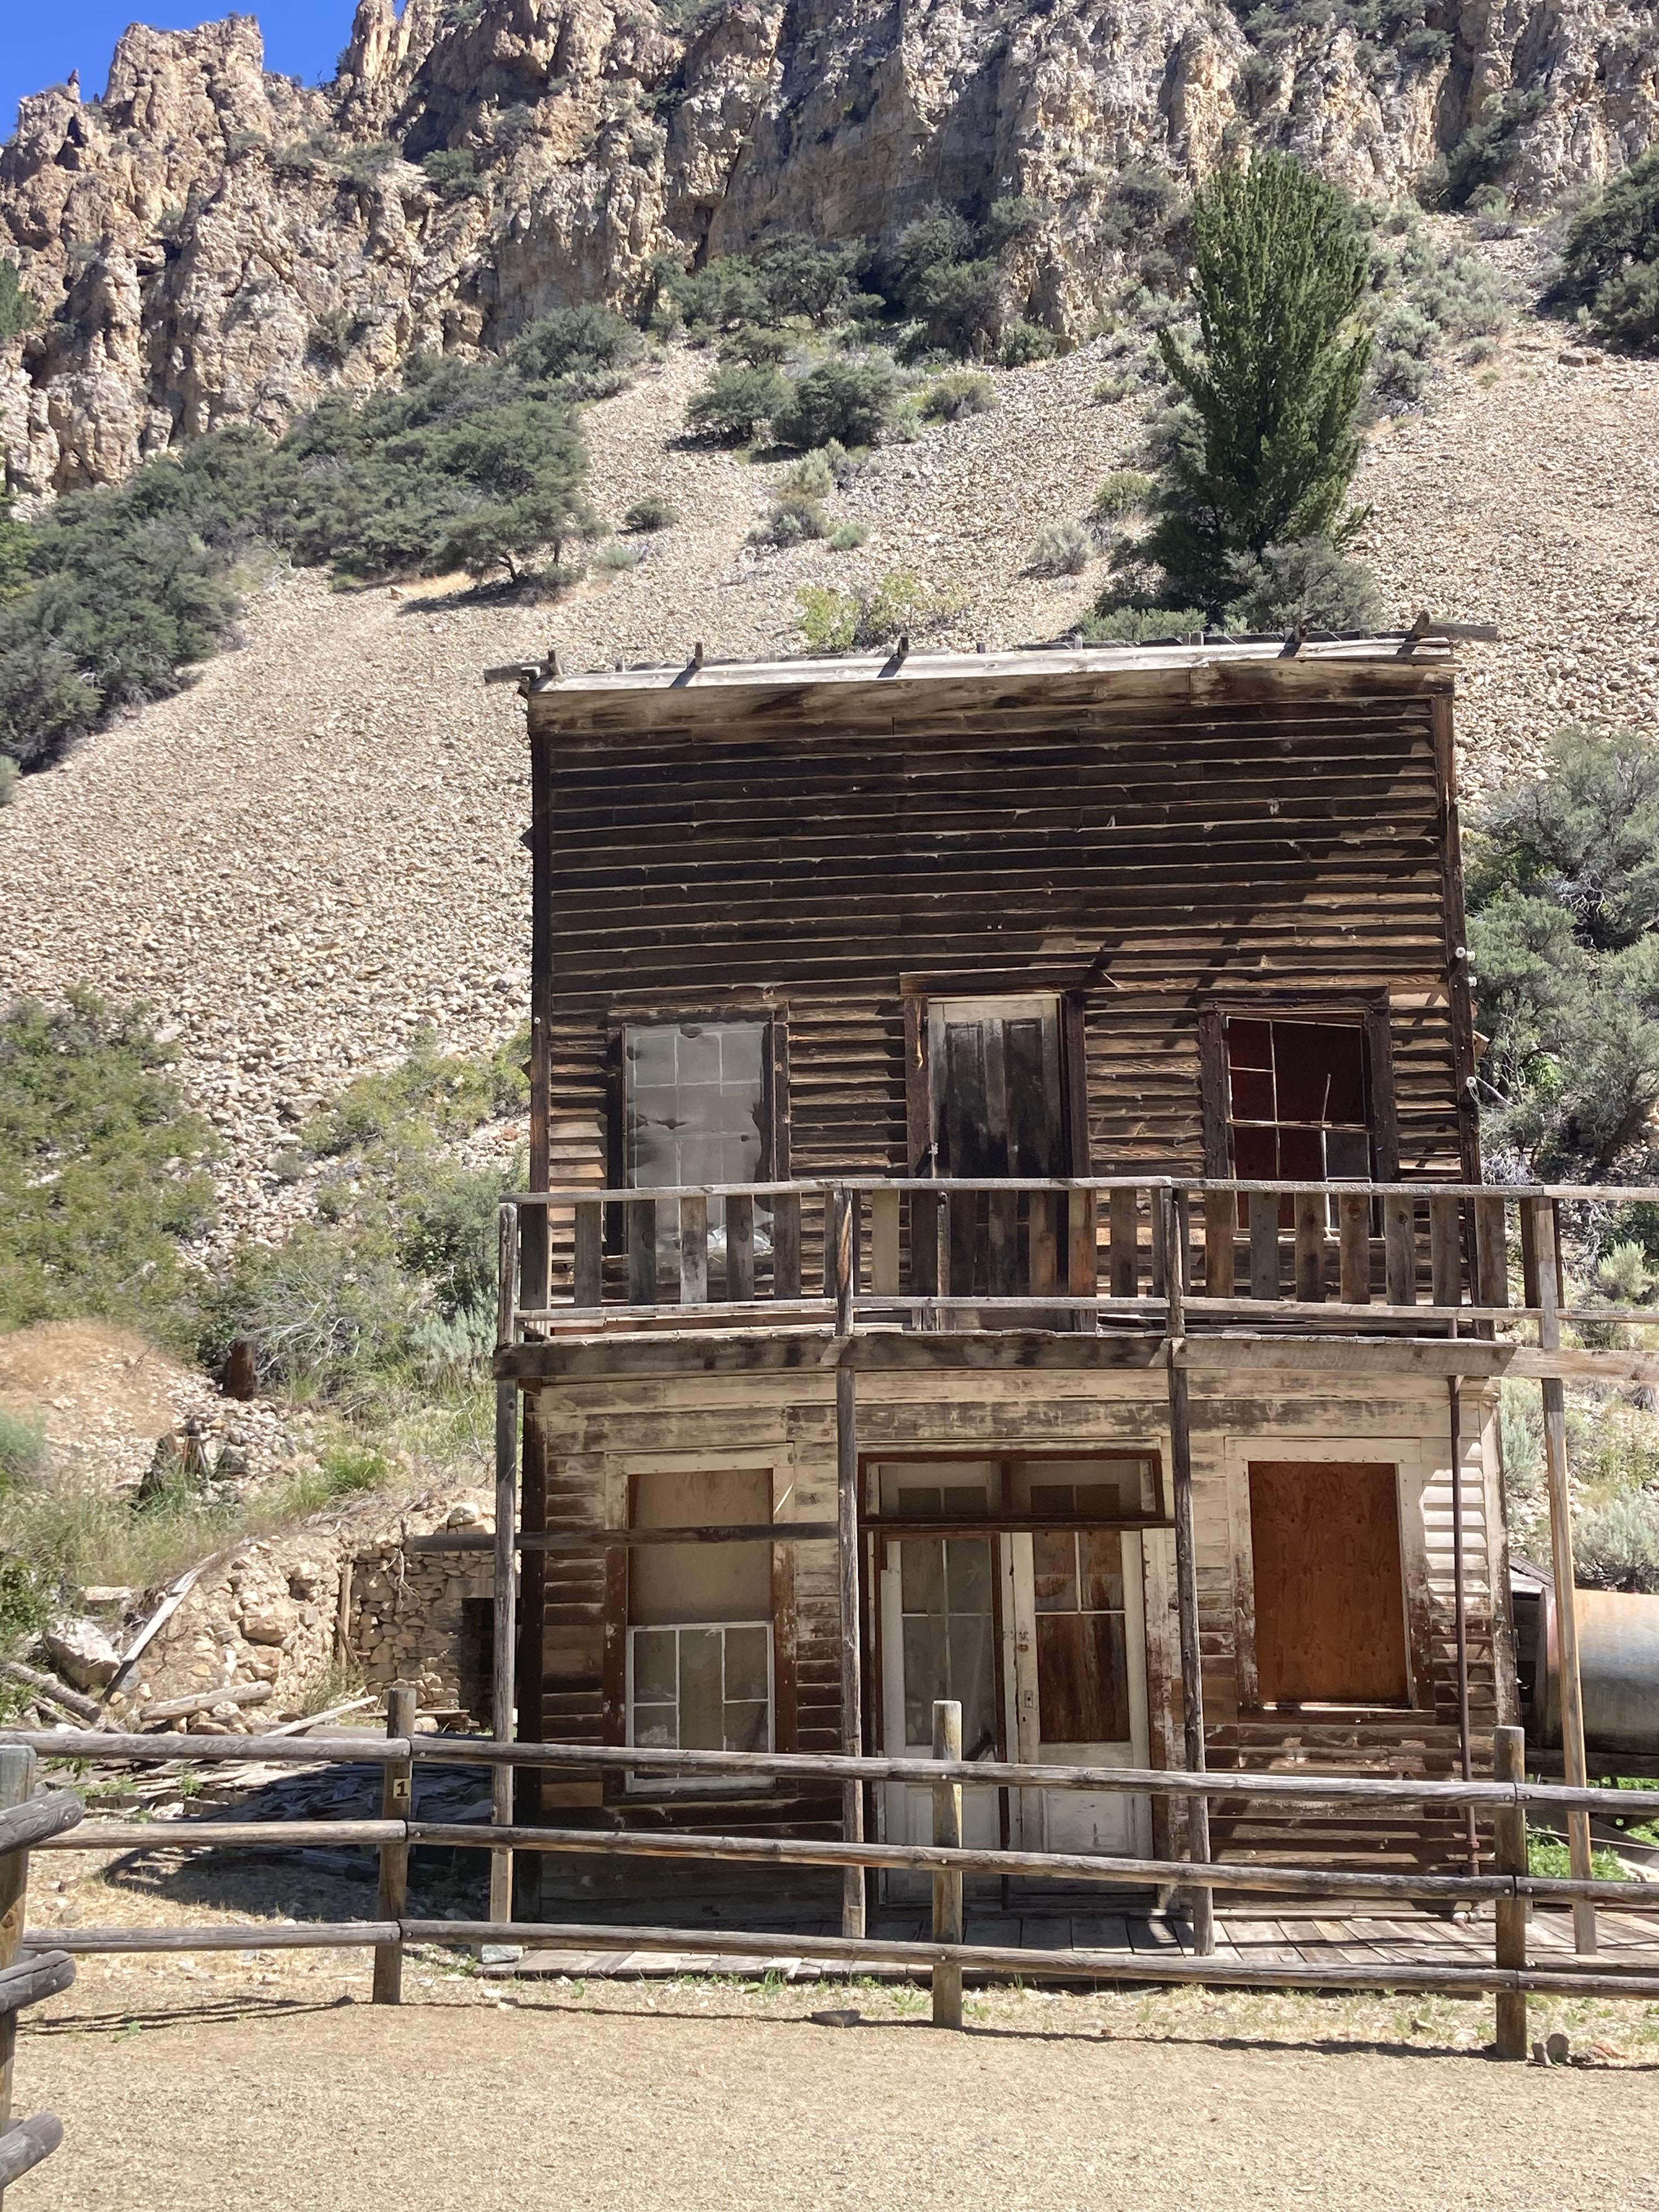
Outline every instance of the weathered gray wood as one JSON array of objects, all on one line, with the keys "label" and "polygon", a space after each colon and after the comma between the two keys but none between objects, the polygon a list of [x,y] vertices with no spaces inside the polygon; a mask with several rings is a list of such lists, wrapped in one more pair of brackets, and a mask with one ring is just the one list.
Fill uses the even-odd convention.
[{"label": "weathered gray wood", "polygon": [[[838,1534],[838,1629],[842,1749],[848,1759],[857,1759],[862,1751],[862,1674],[860,1645],[859,1480],[855,1376],[851,1367],[837,1368],[836,1395]],[[849,1937],[862,1935],[866,1925],[866,1882],[861,1867],[848,1867],[843,1877],[842,1933]],[[854,1774],[842,1781],[842,1839],[850,1844],[861,1842],[864,1832],[862,1780]]]},{"label": "weathered gray wood", "polygon": [[96,1700],[60,1682],[58,1678],[14,1658],[0,1658],[0,1674],[21,1683],[50,1699],[63,1710],[95,1725],[106,1717],[106,1708]]},{"label": "weathered gray wood", "polygon": [[[1584,1787],[1588,1775],[1577,1617],[1576,1582],[1563,1383],[1559,1377],[1546,1377],[1540,1384],[1560,1690],[1563,1765],[1570,1786]],[[1548,1354],[1559,1347],[1559,1247],[1554,1201],[1534,1199],[1522,1204],[1522,1223],[1530,1222],[1530,1236],[1523,1240],[1528,1274],[1527,1297],[1538,1305],[1540,1350]],[[1571,1871],[1575,1878],[1588,1881],[1591,1874],[1591,1843],[1588,1813],[1570,1812],[1567,1823]],[[1575,1945],[1579,1954],[1594,1953],[1598,1946],[1594,1905],[1580,1900],[1573,1908]]]},{"label": "weathered gray wood", "polygon": [[[1172,1358],[1167,1370],[1184,1759],[1189,1774],[1203,1776],[1206,1764],[1193,1498],[1189,1389],[1187,1371]],[[1214,1948],[1212,1893],[1205,1885],[1194,1885],[1187,1891],[1195,1952],[1210,1955]],[[1188,1857],[1206,1862],[1211,1856],[1207,1802],[1201,1794],[1187,1800]],[[1171,1218],[1170,1245],[1178,1260],[1185,1256],[1185,1194],[1164,1192],[1154,1201]],[[1172,1345],[1184,1328],[1184,1272],[1178,1265],[1170,1277],[1168,1325]]]},{"label": "weathered gray wood", "polygon": [[1324,1266],[1326,1243],[1325,1200],[1317,1193],[1304,1190],[1297,1193],[1295,1203],[1295,1273],[1297,1297],[1303,1302],[1321,1303],[1325,1297]]},{"label": "weathered gray wood", "polygon": [[187,1761],[281,1763],[299,1765],[341,1761],[393,1762],[407,1754],[408,1746],[390,1742],[380,1735],[351,1735],[341,1731],[305,1738],[271,1735],[199,1736],[182,1733],[150,1735],[64,1729],[46,1731],[0,1730],[0,1745],[26,1747],[49,1759],[90,1759],[99,1762],[162,1762],[178,1758]]},{"label": "weathered gray wood", "polygon": [[[963,1927],[963,1875],[948,1865],[934,1874],[932,1887],[932,1934],[935,1946],[953,1947],[962,1943]],[[963,2023],[963,1979],[960,1962],[942,1958],[934,1964],[932,1975],[932,2014],[933,2026],[960,2029]],[[963,1840],[963,1804],[961,1784],[948,1780],[936,1784],[932,1794],[933,1845],[942,1850],[960,1850]],[[962,1713],[959,1700],[940,1700],[933,1705],[933,1748],[934,1759],[957,1766],[962,1763]]]},{"label": "weathered gray wood", "polygon": [[[1139,1279],[1138,1192],[1133,1188],[1112,1188],[1109,1199],[1109,1289],[1113,1297],[1137,1297]],[[1079,1227],[1078,1218],[1085,1213],[1085,1200],[1078,1196],[1070,1201],[1070,1215],[1073,1224],[1073,1261],[1067,1281],[1074,1292],[1091,1295],[1096,1289],[1094,1253],[1095,1236],[1093,1200],[1087,1204],[1086,1222]]]},{"label": "weathered gray wood", "polygon": [[655,1200],[635,1196],[629,1200],[623,1211],[626,1223],[629,1304],[637,1306],[653,1306],[657,1301],[658,1267]]},{"label": "weathered gray wood", "polygon": [[1416,1304],[1415,1200],[1395,1188],[1386,1191],[1382,1200],[1387,1300],[1389,1305],[1406,1307]]},{"label": "weathered gray wood", "polygon": [[792,1192],[778,1194],[772,1201],[773,1236],[773,1291],[775,1301],[799,1299],[801,1290],[801,1213],[799,1195]]},{"label": "weathered gray wood", "polygon": [[1461,1206],[1457,1199],[1438,1195],[1429,1201],[1430,1239],[1432,1303],[1437,1307],[1457,1306],[1462,1301]]},{"label": "weathered gray wood", "polygon": [[[167,1850],[239,1847],[281,1850],[303,1848],[369,1846],[402,1838],[405,1825],[400,1820],[234,1820],[183,1818],[135,1821],[92,1820],[36,1847],[46,1850]],[[478,1830],[480,1842],[487,1840],[485,1831]]]},{"label": "weathered gray wood", "polygon": [[1235,1198],[1228,1192],[1206,1191],[1204,1194],[1205,1250],[1204,1287],[1206,1296],[1231,1298],[1235,1295],[1237,1218]]},{"label": "weathered gray wood", "polygon": [[[380,1847],[376,1915],[384,1923],[398,1923],[407,1906],[409,1846],[404,1834],[383,1842]],[[381,1819],[400,1826],[408,1822],[413,1809],[412,1762],[408,1757],[383,1769]],[[403,1947],[400,1935],[376,1946],[374,1967],[373,2002],[391,2006],[401,2002]],[[392,1685],[387,1697],[387,1735],[407,1741],[413,1737],[416,1694],[412,1686]]]},{"label": "weathered gray wood", "polygon": [[85,1809],[79,1797],[68,1790],[55,1790],[32,1796],[0,1811],[0,1855],[36,1848],[82,1822]]},{"label": "weathered gray wood", "polygon": [[705,1305],[708,1298],[708,1201],[700,1195],[687,1195],[679,1200],[680,1302],[684,1306]]},{"label": "weathered gray wood", "polygon": [[901,1237],[900,1194],[895,1190],[881,1190],[872,1194],[872,1288],[876,1296],[897,1296],[901,1289]]},{"label": "weathered gray wood", "polygon": [[578,1202],[574,1208],[573,1292],[574,1304],[579,1307],[598,1307],[603,1297],[603,1207],[599,1202],[586,1200]]},{"label": "weathered gray wood", "polygon": [[1362,1307],[1370,1303],[1370,1200],[1349,1191],[1338,1199],[1340,1296],[1342,1304]]},{"label": "weathered gray wood", "polygon": [[49,1944],[75,1956],[125,1953],[320,1948],[376,1948],[404,1941],[407,1924],[374,1921],[296,1923],[256,1921],[195,1925],[157,1926],[137,1925],[26,1929],[25,1941],[32,1948]]},{"label": "weathered gray wood", "polygon": [[[501,1737],[511,1736],[514,1723],[514,1681],[517,1626],[519,1479],[520,1428],[519,1392],[513,1383],[497,1384],[495,1451],[494,1571],[492,1581],[491,1731]],[[490,1911],[509,1917],[512,1907],[512,1862],[510,1851],[500,1850],[491,1856]],[[498,1826],[510,1825],[514,1812],[514,1778],[509,1766],[492,1770],[492,1820]],[[388,1711],[388,1732],[413,1734],[414,1706],[410,1705],[407,1726],[392,1731]]]},{"label": "weathered gray wood", "polygon": [[726,1253],[726,1293],[728,1298],[738,1300],[753,1299],[755,1293],[754,1231],[754,1197],[746,1191],[725,1200]]},{"label": "weathered gray wood", "polygon": [[145,1725],[183,1720],[226,1705],[243,1709],[268,1701],[274,1696],[274,1686],[266,1680],[237,1685],[224,1685],[216,1689],[161,1700],[143,1706],[138,1717]]},{"label": "weathered gray wood", "polygon": [[1220,1956],[1200,1960],[1164,1951],[1137,1954],[1077,1948],[1050,1950],[993,1945],[945,1946],[880,1937],[847,1938],[791,1933],[781,1945],[777,1932],[533,1922],[493,1923],[409,1920],[404,1923],[406,1940],[447,1945],[495,1942],[601,1952],[655,1951],[772,1958],[784,1947],[791,1956],[929,1968],[944,1955],[969,1970],[1042,1979],[1057,1978],[1136,1984],[1195,1984],[1215,1988],[1411,1990],[1475,1996],[1516,1985],[1562,1996],[1659,1996],[1659,1972],[1621,1975],[1532,1967],[1521,1977],[1482,1962],[1455,1966],[1422,1966],[1383,1960],[1321,1966],[1245,1964]]},{"label": "weathered gray wood", "polygon": [[509,1200],[500,1207],[498,1221],[498,1294],[497,1336],[499,1343],[511,1343],[516,1336],[516,1313],[518,1303],[519,1210]]},{"label": "weathered gray wood", "polygon": [[74,1961],[65,1952],[27,1953],[16,1964],[0,1971],[0,2013],[14,2014],[70,1987],[75,1978]]},{"label": "weathered gray wood", "polygon": [[1478,1196],[1474,1201],[1477,1261],[1477,1303],[1490,1309],[1509,1305],[1506,1200],[1503,1196]]},{"label": "weathered gray wood", "polygon": [[[25,1923],[29,1855],[26,1849],[15,1848],[0,1854],[0,1972],[11,1968],[17,1961]],[[0,1813],[25,1808],[33,1791],[36,1764],[35,1754],[27,1747],[0,1747]],[[0,2135],[9,2126],[11,2119],[15,2033],[15,2013],[0,2014]]]},{"label": "weathered gray wood", "polygon": [[[1026,1789],[1066,1788],[1215,1799],[1241,1797],[1306,1804],[1353,1803],[1494,1807],[1514,1802],[1517,1793],[1527,1803],[1563,1811],[1571,1806],[1642,1818],[1651,1810],[1651,1797],[1637,1791],[1527,1783],[1518,1790],[1490,1781],[1213,1770],[1199,1776],[1182,1769],[1138,1769],[979,1760],[964,1764],[954,1778],[969,1784]],[[945,1776],[930,1759],[826,1753],[735,1753],[581,1743],[503,1743],[471,1737],[435,1735],[414,1738],[415,1757],[452,1764],[510,1762],[547,1768],[603,1766],[656,1771],[907,1783],[930,1789]]]},{"label": "weathered gray wood", "polygon": [[[835,1540],[838,1528],[836,1522],[800,1522],[700,1525],[681,1528],[520,1530],[514,1540],[519,1551],[596,1553],[615,1549],[689,1543],[799,1542]],[[458,1530],[404,1539],[404,1551],[423,1554],[463,1553],[495,1550],[495,1539],[489,1532]]]},{"label": "weathered gray wood", "polygon": [[[1527,1964],[1526,1902],[1515,1894],[1507,1899],[1500,1897],[1496,1905],[1495,1964],[1507,1970],[1524,1969]],[[1527,1821],[1523,1805],[1499,1811],[1494,1821],[1494,1865],[1499,1873],[1521,1877],[1528,1872]],[[1519,1990],[1498,1993],[1496,2008],[1496,2051],[1500,2060],[1522,2061],[1528,2057],[1527,1998]],[[1520,1729],[1502,1725],[1494,1731],[1494,1773],[1500,1781],[1517,1783],[1524,1777],[1524,1734]]]},{"label": "weathered gray wood", "polygon": [[1253,1192],[1249,1196],[1249,1214],[1252,1299],[1279,1299],[1280,1288],[1279,1201],[1278,1195]]},{"label": "weathered gray wood", "polygon": [[41,2112],[10,2128],[0,2137],[0,2199],[7,2188],[38,2166],[62,2144],[64,2130],[60,2120],[50,2112]]}]

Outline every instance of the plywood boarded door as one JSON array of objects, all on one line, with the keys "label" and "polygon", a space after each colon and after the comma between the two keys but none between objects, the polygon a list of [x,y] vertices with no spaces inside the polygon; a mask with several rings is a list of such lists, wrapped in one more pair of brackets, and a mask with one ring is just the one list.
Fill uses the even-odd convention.
[{"label": "plywood boarded door", "polygon": [[1249,1462],[1249,1479],[1258,1695],[1262,1705],[1314,1704],[1406,1705],[1410,1699],[1399,1520],[1397,1472],[1392,1464],[1315,1462]]}]

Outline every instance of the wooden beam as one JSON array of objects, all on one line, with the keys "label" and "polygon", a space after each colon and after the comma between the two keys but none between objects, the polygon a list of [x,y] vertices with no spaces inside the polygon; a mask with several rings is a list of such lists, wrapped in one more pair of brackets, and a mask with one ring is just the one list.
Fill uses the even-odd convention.
[{"label": "wooden beam", "polygon": [[[505,1739],[514,1732],[516,1700],[514,1679],[517,1642],[517,1594],[519,1518],[520,1407],[517,1385],[502,1382],[496,1386],[494,1555],[492,1620],[491,1732]],[[510,1851],[501,1850],[491,1859],[490,1912],[512,1916],[512,1863]],[[510,1767],[500,1766],[492,1771],[492,1821],[500,1826],[511,1825],[514,1810],[514,1774]]]},{"label": "wooden beam", "polygon": [[[932,1932],[936,1946],[960,1946],[963,1933],[963,1875],[959,1869],[947,1865],[933,1874],[932,1890]],[[932,2014],[933,2026],[960,2029],[963,2023],[963,1979],[960,1962],[943,1957],[934,1964],[932,1975]],[[960,1850],[963,1841],[963,1800],[960,1783],[943,1780],[933,1792],[933,1842],[939,1850]],[[933,1750],[935,1759],[959,1766],[962,1761],[962,1708],[958,1700],[940,1700],[933,1705]]]},{"label": "wooden beam", "polygon": [[[1516,1894],[1496,1903],[1495,1964],[1507,1970],[1524,1969],[1527,1964],[1527,1904]],[[1494,1822],[1494,1865],[1499,1872],[1515,1878],[1528,1873],[1527,1820],[1524,1807],[1518,1804],[1498,1813]],[[1519,1988],[1498,1994],[1496,2017],[1496,2054],[1500,2060],[1523,2061],[1528,2057],[1527,1996]],[[1497,1779],[1516,1784],[1524,1778],[1524,1735],[1521,1729],[1501,1725],[1494,1731],[1494,1770]]]},{"label": "wooden beam", "polygon": [[[855,1759],[863,1752],[860,1578],[859,1485],[855,1376],[849,1364],[836,1368],[836,1385],[841,1735],[843,1754]],[[842,1933],[848,1937],[861,1936],[866,1927],[866,1883],[862,1868],[848,1868],[843,1877]],[[863,1784],[860,1777],[848,1777],[842,1782],[842,1837],[850,1843],[863,1839]]]},{"label": "wooden beam", "polygon": [[[409,1851],[405,1828],[413,1809],[412,1762],[406,1752],[404,1759],[382,1768],[381,1820],[403,1829],[403,1834],[383,1842],[380,1847],[377,1914],[381,1923],[400,1923],[407,1907]],[[400,1934],[375,1946],[372,1997],[374,2004],[394,2005],[401,2002],[403,1948]],[[408,1742],[414,1732],[416,1693],[412,1686],[395,1684],[387,1693],[387,1736]]]},{"label": "wooden beam", "polygon": [[[1167,1370],[1184,1755],[1188,1773],[1201,1777],[1206,1766],[1191,1458],[1189,1389],[1187,1371],[1174,1354],[1183,1325],[1184,1265],[1187,1249],[1185,1195],[1164,1192],[1157,1195],[1170,1226],[1167,1242],[1174,1260],[1169,1279],[1169,1327],[1171,1356]],[[1212,1892],[1195,1884],[1188,1890],[1195,1951],[1205,1957],[1214,1949]],[[1207,1802],[1200,1794],[1188,1800],[1188,1856],[1206,1862],[1211,1855]]]},{"label": "wooden beam", "polygon": [[[29,1854],[25,1847],[0,1851],[0,1974],[15,1966],[25,1922]],[[0,1747],[0,1811],[26,1808],[33,1794],[36,1764],[35,1753],[25,1747]],[[11,2126],[14,2064],[16,2034],[15,2010],[0,2013],[0,2136]]]}]

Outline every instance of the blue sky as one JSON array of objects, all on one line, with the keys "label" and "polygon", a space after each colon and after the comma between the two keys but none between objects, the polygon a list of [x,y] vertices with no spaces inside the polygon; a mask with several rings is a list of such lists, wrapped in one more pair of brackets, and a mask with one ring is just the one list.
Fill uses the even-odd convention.
[{"label": "blue sky", "polygon": [[[36,0],[0,0],[0,138],[13,133],[19,97],[65,79],[72,67],[79,70],[83,97],[102,94],[114,45],[129,23],[140,19],[158,28],[185,28],[234,11],[234,0],[219,5],[193,5],[187,0],[72,0],[61,12]],[[264,35],[266,66],[313,82],[332,74],[333,64],[349,38],[354,0],[264,0],[263,6],[244,0],[240,12],[256,14]]]}]

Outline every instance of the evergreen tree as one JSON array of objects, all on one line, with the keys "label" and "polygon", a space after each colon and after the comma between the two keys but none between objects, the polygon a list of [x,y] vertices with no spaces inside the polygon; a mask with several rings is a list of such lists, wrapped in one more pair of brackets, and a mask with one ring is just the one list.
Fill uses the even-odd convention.
[{"label": "evergreen tree", "polygon": [[1189,410],[1189,434],[1168,441],[1158,491],[1157,520],[1140,550],[1163,569],[1170,604],[1200,604],[1218,617],[1239,590],[1234,562],[1258,562],[1268,549],[1316,540],[1339,546],[1360,519],[1344,506],[1360,453],[1355,421],[1370,362],[1370,337],[1356,322],[1367,283],[1367,259],[1344,194],[1292,159],[1263,152],[1247,168],[1219,171],[1195,197],[1192,214],[1195,264],[1193,283],[1202,349],[1194,357],[1166,331],[1158,335],[1164,365]]}]

